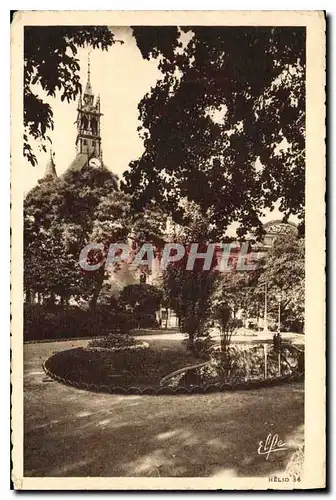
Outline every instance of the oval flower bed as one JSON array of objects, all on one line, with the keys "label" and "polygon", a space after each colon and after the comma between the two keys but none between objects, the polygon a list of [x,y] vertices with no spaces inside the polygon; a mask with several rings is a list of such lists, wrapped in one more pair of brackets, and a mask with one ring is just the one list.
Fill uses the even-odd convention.
[{"label": "oval flower bed", "polygon": [[48,375],[59,381],[79,388],[98,391],[128,394],[183,394],[221,390],[244,389],[302,379],[303,375],[300,370],[299,361],[300,354],[289,348],[285,352],[286,361],[282,359],[281,368],[281,378],[278,373],[277,355],[269,345],[268,378],[264,378],[264,354],[262,346],[235,345],[230,347],[230,368],[221,353],[214,353],[209,361],[203,362],[182,350],[160,350],[149,347],[137,349],[126,348],[122,349],[100,348],[99,346],[90,348],[77,348],[59,352],[51,356],[44,364],[44,369]]},{"label": "oval flower bed", "polygon": [[140,344],[140,348],[118,348],[114,349],[95,346],[87,348],[83,347],[57,352],[47,359],[44,365],[45,371],[52,377],[58,379],[62,382],[86,388],[85,385],[101,386],[102,390],[109,390],[114,387],[125,388],[131,387],[140,389],[151,388],[160,388],[160,380],[166,375],[180,368],[196,364],[197,360],[191,355],[183,351],[165,350],[159,350],[149,347],[143,348]]}]

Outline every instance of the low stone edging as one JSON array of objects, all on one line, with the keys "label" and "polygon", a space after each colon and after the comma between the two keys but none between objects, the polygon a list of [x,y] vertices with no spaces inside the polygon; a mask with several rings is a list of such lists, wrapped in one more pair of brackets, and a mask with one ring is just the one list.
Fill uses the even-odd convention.
[{"label": "low stone edging", "polygon": [[69,380],[59,376],[50,371],[46,366],[47,360],[42,365],[45,374],[56,381],[78,389],[104,393],[126,395],[153,395],[157,396],[164,395],[183,395],[202,394],[218,392],[224,392],[240,390],[248,390],[285,384],[286,383],[304,381],[304,374],[294,374],[278,377],[260,380],[252,380],[244,382],[234,383],[229,383],[211,384],[207,386],[182,386],[174,388],[168,386],[154,387],[149,387],[141,388],[133,386],[127,388],[123,387],[103,385],[91,384]]}]

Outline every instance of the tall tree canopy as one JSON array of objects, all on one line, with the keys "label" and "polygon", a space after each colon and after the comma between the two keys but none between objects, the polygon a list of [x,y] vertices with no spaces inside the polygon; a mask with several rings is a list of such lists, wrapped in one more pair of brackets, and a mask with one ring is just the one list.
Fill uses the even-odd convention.
[{"label": "tall tree canopy", "polygon": [[218,281],[216,291],[213,298],[215,304],[225,303],[234,311],[243,310],[245,318],[258,318],[264,314],[265,292],[265,283],[267,287],[267,304],[268,318],[276,325],[278,321],[279,303],[280,303],[281,328],[292,331],[302,332],[304,327],[305,275],[305,256],[304,239],[290,233],[284,235],[277,236],[272,247],[264,257],[259,260],[256,270],[247,272],[238,272],[234,269],[222,274],[221,279]]},{"label": "tall tree canopy", "polygon": [[292,331],[303,331],[304,327],[305,287],[305,243],[303,238],[297,238],[293,235],[283,235],[276,239],[268,257],[266,266],[264,266],[258,280],[259,287],[259,291],[263,289],[265,281],[267,282],[268,292],[269,311],[273,317],[277,318],[278,306],[280,300],[281,316],[281,324]]},{"label": "tall tree canopy", "polygon": [[141,207],[153,199],[159,201],[178,222],[184,214],[180,201],[185,198],[197,203],[222,235],[232,220],[239,223],[238,234],[242,235],[252,228],[262,231],[260,219],[266,209],[273,209],[276,202],[280,202],[280,208],[286,220],[293,213],[303,220],[305,175],[305,28],[288,27],[159,27],[134,27],[133,32],[144,59],[157,58],[163,76],[139,104],[141,122],[140,133],[144,141],[145,150],[141,158],[130,164],[130,169],[125,175],[124,189],[129,192],[135,191],[134,204]]},{"label": "tall tree canopy", "polygon": [[33,166],[37,163],[33,148],[29,142],[29,138],[42,141],[42,148],[45,148],[44,142],[48,137],[48,130],[53,129],[53,112],[51,106],[39,97],[37,84],[49,96],[55,97],[58,92],[62,100],[73,101],[81,90],[79,59],[77,57],[77,47],[92,46],[90,47],[106,50],[116,42],[113,34],[108,27],[83,26],[26,26],[24,32],[24,155]]},{"label": "tall tree canopy", "polygon": [[102,243],[104,247],[102,258],[106,258],[111,243],[122,242],[126,243],[129,236],[138,244],[144,240],[157,242],[165,226],[165,220],[163,216],[150,217],[154,210],[139,213],[134,216],[131,212],[130,197],[119,190],[115,176],[108,169],[96,169],[86,166],[80,171],[66,173],[62,178],[55,181],[44,180],[27,195],[24,204],[24,260],[25,264],[24,283],[27,296],[37,292],[45,296],[58,295],[67,300],[71,297],[89,299],[92,310],[96,306],[104,281],[110,275],[103,265],[95,271],[83,271],[79,264],[79,257],[82,249],[89,243]]}]

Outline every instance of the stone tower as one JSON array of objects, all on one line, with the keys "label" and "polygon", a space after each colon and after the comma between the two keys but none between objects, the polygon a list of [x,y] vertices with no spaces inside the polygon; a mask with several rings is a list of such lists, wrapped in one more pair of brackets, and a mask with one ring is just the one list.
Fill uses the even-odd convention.
[{"label": "stone tower", "polygon": [[79,98],[77,112],[77,133],[76,144],[77,154],[85,154],[89,158],[97,158],[102,159],[101,139],[100,130],[100,121],[102,114],[100,111],[100,99],[99,94],[96,99],[92,91],[90,76],[90,57],[88,60],[88,73],[87,82],[84,93]]}]

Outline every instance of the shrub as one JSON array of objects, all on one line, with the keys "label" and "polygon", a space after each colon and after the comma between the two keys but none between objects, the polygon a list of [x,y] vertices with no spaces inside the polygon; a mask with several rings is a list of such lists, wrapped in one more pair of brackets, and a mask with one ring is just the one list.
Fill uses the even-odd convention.
[{"label": "shrub", "polygon": [[94,339],[88,343],[88,347],[99,347],[109,349],[114,348],[119,349],[117,348],[133,347],[136,343],[134,338],[128,335],[118,334],[112,334],[100,339]]},{"label": "shrub", "polygon": [[141,283],[139,284],[134,284],[125,286],[120,293],[119,302],[132,309],[133,313],[137,316],[145,315],[147,314],[155,316],[155,311],[159,309],[162,298],[162,292],[157,286]]},{"label": "shrub", "polygon": [[157,328],[159,325],[157,321],[155,313],[147,313],[149,314],[143,313],[145,314],[139,314],[137,318],[134,319],[133,324],[135,324],[136,323],[137,328]]},{"label": "shrub", "polygon": [[77,307],[70,307],[65,310],[60,307],[56,307],[52,310],[48,310],[45,306],[35,304],[24,307],[24,340],[41,340],[48,339],[69,338],[79,336],[89,336],[92,329],[92,326],[88,320],[88,313]]},{"label": "shrub", "polygon": [[[233,384],[263,380],[265,375],[265,365],[264,350],[262,345],[252,346],[243,344],[230,346],[226,352],[218,351],[212,353],[212,357],[210,362],[203,366],[190,369],[172,379],[168,379],[168,385],[202,385],[200,386],[219,383],[228,383]],[[302,366],[303,353],[289,345],[283,347],[281,359],[281,375],[288,375],[294,373],[302,373]],[[278,355],[271,345],[268,350],[267,363],[267,378],[271,379],[279,376],[278,361]]]},{"label": "shrub", "polygon": [[72,306],[65,309],[61,306],[57,306],[51,310],[42,305],[35,304],[31,305],[26,305],[24,309],[24,340],[50,340],[54,339],[108,335],[113,332],[127,333],[135,325],[132,316],[128,313],[122,311],[114,310],[104,305],[99,305],[94,313],[90,311],[82,309],[76,306]]},{"label": "shrub", "polygon": [[248,328],[252,330],[258,331],[260,330],[260,326],[258,320],[254,319],[249,319],[248,324]]},{"label": "shrub", "polygon": [[192,340],[189,335],[183,342],[183,343],[187,350],[197,357],[202,358],[208,358],[213,347],[215,343],[213,339],[207,334],[202,336],[198,336]]},{"label": "shrub", "polygon": [[[230,348],[230,360],[229,373],[231,381],[244,381],[250,379],[258,379],[263,377],[265,368],[264,355],[264,351],[262,346],[243,346],[235,345]],[[270,363],[268,363],[268,374],[273,376]]]}]

